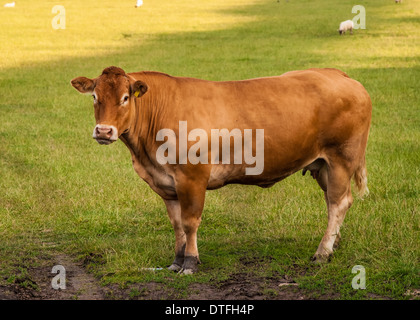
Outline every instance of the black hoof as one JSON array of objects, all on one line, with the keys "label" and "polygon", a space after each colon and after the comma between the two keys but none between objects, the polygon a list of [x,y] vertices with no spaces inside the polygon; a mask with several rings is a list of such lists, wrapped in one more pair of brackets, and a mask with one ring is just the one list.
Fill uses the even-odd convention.
[{"label": "black hoof", "polygon": [[177,272],[181,270],[184,263],[184,257],[185,247],[186,245],[184,244],[181,249],[180,251],[176,252],[176,255],[174,260],[171,266],[168,267],[169,270]]},{"label": "black hoof", "polygon": [[191,256],[187,256],[184,258],[184,262],[182,268],[179,272],[179,273],[186,274],[192,274],[197,272],[198,270],[198,265],[200,262],[198,258],[198,257]]}]

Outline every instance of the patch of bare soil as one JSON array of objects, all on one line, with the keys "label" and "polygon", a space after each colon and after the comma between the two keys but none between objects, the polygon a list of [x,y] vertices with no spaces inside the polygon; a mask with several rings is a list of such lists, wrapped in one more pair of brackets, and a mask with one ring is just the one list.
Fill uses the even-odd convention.
[{"label": "patch of bare soil", "polygon": [[[194,283],[190,285],[187,290],[180,291],[160,283],[153,282],[130,285],[123,289],[116,285],[109,286],[105,289],[107,297],[113,299],[139,299],[144,300],[167,299],[210,300],[302,300],[312,298],[305,294],[303,290],[298,288],[298,284],[291,278],[277,274],[270,277],[259,276],[251,272],[244,272],[231,275],[226,281],[216,281],[212,283]],[[259,270],[264,268],[269,260],[269,257],[264,259],[252,257],[247,257],[240,260],[244,267],[251,270]]]},{"label": "patch of bare soil", "polygon": [[[53,259],[39,267],[30,269],[23,276],[18,274],[13,284],[6,286],[0,286],[0,300],[71,300],[75,299],[80,300],[101,300],[105,298],[103,289],[95,278],[85,270],[82,264],[74,262],[69,256],[63,255],[56,255]],[[65,267],[66,281],[66,289],[54,289],[52,285],[52,280],[59,273],[52,273],[52,268],[56,265],[61,265]]]},{"label": "patch of bare soil", "polygon": [[[231,275],[227,280],[210,283],[192,283],[187,290],[180,290],[161,283],[152,282],[146,283],[132,284],[122,288],[118,285],[101,286],[98,280],[85,270],[83,263],[74,262],[69,256],[61,254],[36,268],[28,269],[24,275],[18,275],[12,284],[5,286],[0,286],[0,299],[27,300],[68,300],[72,299],[85,300],[123,299],[150,300],[182,299],[195,300],[298,300],[311,299],[297,284],[293,279],[278,274],[271,277],[263,277],[252,273],[244,272]],[[51,272],[54,265],[63,265],[66,270],[66,289],[52,289],[52,279],[57,275]],[[243,259],[243,265],[257,269],[267,262],[253,259]]]},{"label": "patch of bare soil", "polygon": [[190,286],[191,294],[188,299],[205,300],[211,299],[218,300],[302,300],[308,298],[297,288],[297,284],[291,279],[265,278],[246,273],[233,274],[228,280],[216,285],[200,284],[194,284]]},{"label": "patch of bare soil", "polygon": [[122,289],[117,285],[112,285],[108,286],[104,289],[108,299],[130,299],[149,300],[172,299],[205,300],[303,300],[309,298],[297,287],[297,283],[290,279],[268,278],[259,277],[251,274],[242,273],[232,275],[228,280],[211,284],[197,283],[191,284],[185,292],[180,292],[177,290],[160,283],[153,282],[130,285]]}]

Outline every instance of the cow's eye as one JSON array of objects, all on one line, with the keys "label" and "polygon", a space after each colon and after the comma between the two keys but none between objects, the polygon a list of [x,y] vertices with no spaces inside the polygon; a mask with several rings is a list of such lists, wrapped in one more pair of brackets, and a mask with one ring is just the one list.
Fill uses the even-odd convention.
[{"label": "cow's eye", "polygon": [[129,97],[127,96],[124,97],[124,102],[128,101]]}]

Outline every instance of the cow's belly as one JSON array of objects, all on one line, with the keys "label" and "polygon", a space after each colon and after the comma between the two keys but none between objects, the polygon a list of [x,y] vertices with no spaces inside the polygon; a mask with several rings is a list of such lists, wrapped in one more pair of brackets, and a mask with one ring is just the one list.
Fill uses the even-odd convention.
[{"label": "cow's belly", "polygon": [[287,173],[279,173],[268,178],[266,177],[246,175],[243,173],[237,174],[233,174],[231,170],[223,165],[213,166],[208,183],[207,189],[212,190],[220,188],[228,184],[235,184],[256,185],[264,188],[269,187],[282,180],[295,172]]},{"label": "cow's belly", "polygon": [[288,170],[284,170],[280,168],[274,172],[270,173],[266,173],[262,175],[246,175],[243,169],[237,169],[228,165],[216,165],[212,168],[208,183],[207,189],[211,190],[220,188],[228,184],[235,184],[254,185],[259,186],[265,188],[270,187],[276,183],[286,178],[302,168],[301,166]]},{"label": "cow's belly", "polygon": [[250,166],[245,165],[231,164],[216,164],[212,166],[208,183],[207,189],[216,189],[228,184],[237,184],[256,185],[262,187],[269,187],[302,169],[320,157],[320,154],[316,148],[303,150],[297,150],[294,153],[281,156],[281,154],[267,153],[264,163],[264,169],[262,173],[257,175],[249,175],[245,174],[245,168]]}]

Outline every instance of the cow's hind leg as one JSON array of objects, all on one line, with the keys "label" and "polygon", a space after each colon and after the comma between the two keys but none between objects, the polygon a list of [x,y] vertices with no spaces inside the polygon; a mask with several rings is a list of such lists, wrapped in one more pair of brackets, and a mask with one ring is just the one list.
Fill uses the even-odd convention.
[{"label": "cow's hind leg", "polygon": [[[324,193],[324,197],[326,202],[327,208],[328,211],[329,209],[329,203],[327,190],[328,184],[328,167],[326,162],[322,159],[318,159],[318,160],[314,162],[316,164],[315,168],[312,168],[311,175],[314,177]],[[340,230],[337,234],[333,247],[334,250],[338,247],[341,237]],[[348,195],[349,199],[352,199],[351,191],[349,188],[349,193]]]},{"label": "cow's hind leg", "polygon": [[[326,169],[326,176],[323,177],[327,180],[326,186],[322,180],[321,188],[325,187],[325,195],[328,211],[328,224],[327,229],[312,260],[318,262],[326,262],[334,250],[332,249],[337,246],[340,238],[340,229],[347,211],[350,207],[352,203],[351,189],[350,185],[351,177],[351,173],[349,169],[340,164],[330,163]],[[321,182],[317,179],[318,183]]]},{"label": "cow's hind leg", "polygon": [[180,204],[178,200],[164,200],[165,204],[167,208],[168,215],[174,230],[175,234],[175,258],[172,264],[167,269],[177,272],[181,270],[184,262],[184,258],[186,242],[186,236],[182,224],[181,212],[181,208]]},{"label": "cow's hind leg", "polygon": [[[340,228],[342,224],[346,215],[347,211],[351,206],[353,202],[353,197],[351,191],[351,187],[349,186],[347,197],[348,209],[344,211],[344,213],[341,217],[341,221],[340,219],[339,223]],[[339,230],[333,245],[333,249],[337,249],[338,246],[341,239],[341,234]]]}]

